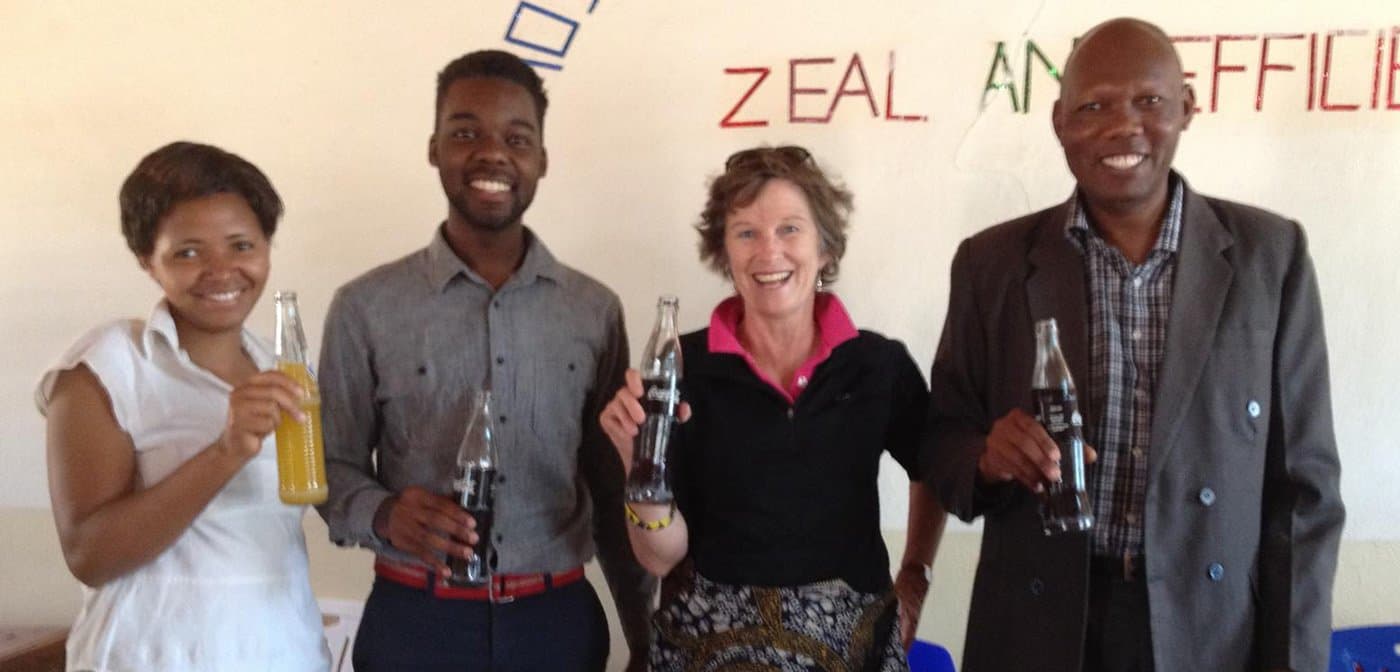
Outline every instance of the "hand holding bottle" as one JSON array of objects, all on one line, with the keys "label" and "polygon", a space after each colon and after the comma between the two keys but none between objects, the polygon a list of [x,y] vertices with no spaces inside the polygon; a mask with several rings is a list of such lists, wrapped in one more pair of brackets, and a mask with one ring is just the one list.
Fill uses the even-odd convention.
[{"label": "hand holding bottle", "polygon": [[[995,422],[985,441],[985,449],[978,461],[979,476],[986,482],[1001,482],[1015,480],[1034,492],[1042,491],[1045,482],[1061,479],[1058,447],[1035,418],[1017,407]],[[1085,445],[1085,462],[1090,463],[1096,462],[1097,454],[1091,446]]]},{"label": "hand holding bottle", "polygon": [[276,371],[265,371],[252,375],[229,394],[229,411],[224,432],[215,445],[227,455],[240,460],[246,460],[257,454],[261,449],[263,439],[275,430],[284,413],[300,419],[302,415],[301,404],[303,392],[300,386],[288,376]]},{"label": "hand holding bottle", "polygon": [[375,532],[396,549],[417,557],[443,577],[451,573],[445,558],[470,558],[473,554],[473,547],[479,540],[475,531],[476,521],[450,497],[433,493],[414,485],[384,501],[375,519]]},{"label": "hand holding bottle", "polygon": [[[621,457],[625,472],[630,472],[635,440],[646,417],[646,413],[641,404],[641,398],[644,392],[641,376],[637,369],[627,369],[625,376],[625,386],[620,388],[600,414],[600,423]],[[687,402],[681,401],[678,408],[678,419],[683,423],[690,419],[691,409]]]},{"label": "hand holding bottle", "polygon": [[1043,492],[1045,482],[1061,479],[1059,447],[1035,418],[1020,408],[1015,408],[995,422],[985,441],[985,449],[978,461],[978,470],[984,480],[990,482],[1016,481],[1034,492]]}]

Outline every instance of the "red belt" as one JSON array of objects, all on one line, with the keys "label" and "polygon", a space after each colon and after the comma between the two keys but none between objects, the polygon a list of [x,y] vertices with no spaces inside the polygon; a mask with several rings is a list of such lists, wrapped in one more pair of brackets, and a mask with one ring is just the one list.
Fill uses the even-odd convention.
[{"label": "red belt", "polygon": [[431,582],[431,592],[435,597],[446,599],[479,600],[506,603],[519,598],[539,594],[554,588],[559,588],[576,582],[584,578],[584,568],[580,566],[573,569],[554,573],[524,574],[500,574],[490,577],[490,585],[481,587],[455,587],[436,580],[430,580],[430,574],[423,568],[392,564],[379,559],[375,564],[376,575],[390,581],[406,586],[426,590]]}]

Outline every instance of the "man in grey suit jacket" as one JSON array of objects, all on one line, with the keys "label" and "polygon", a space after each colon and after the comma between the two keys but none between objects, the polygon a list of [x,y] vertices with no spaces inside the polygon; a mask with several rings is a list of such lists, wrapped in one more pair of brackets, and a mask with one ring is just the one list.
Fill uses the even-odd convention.
[{"label": "man in grey suit jacket", "polygon": [[[1178,137],[1191,120],[1195,100],[1168,36],[1151,24],[1121,18],[1097,26],[1081,39],[1067,62],[1052,121],[1078,189],[1064,204],[985,230],[962,243],[953,262],[949,311],[932,371],[931,432],[926,452],[928,477],[949,509],[964,519],[985,518],[962,669],[968,672],[1110,670],[1215,671],[1325,669],[1330,629],[1331,593],[1343,518],[1319,295],[1303,232],[1297,224],[1258,209],[1196,194],[1170,167]],[[1088,440],[1099,452],[1088,478],[1097,522],[1094,532],[1048,537],[1041,532],[1036,492],[1059,475],[1058,448],[1029,413],[1035,320],[1057,317],[1064,353],[1078,386]]]}]

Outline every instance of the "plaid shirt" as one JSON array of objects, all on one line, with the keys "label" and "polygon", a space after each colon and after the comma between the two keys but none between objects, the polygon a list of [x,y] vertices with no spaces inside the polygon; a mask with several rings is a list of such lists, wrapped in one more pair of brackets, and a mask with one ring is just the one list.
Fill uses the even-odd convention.
[{"label": "plaid shirt", "polygon": [[1180,239],[1183,190],[1180,180],[1173,176],[1168,207],[1157,242],[1142,265],[1135,265],[1093,230],[1076,194],[1071,199],[1066,234],[1084,255],[1090,303],[1089,320],[1090,366],[1089,403],[1100,412],[1098,424],[1086,427],[1086,439],[1098,452],[1098,461],[1089,468],[1087,475],[1096,523],[1093,533],[1093,554],[1100,557],[1140,556],[1143,552],[1143,511],[1155,387],[1163,360],[1174,275]]}]

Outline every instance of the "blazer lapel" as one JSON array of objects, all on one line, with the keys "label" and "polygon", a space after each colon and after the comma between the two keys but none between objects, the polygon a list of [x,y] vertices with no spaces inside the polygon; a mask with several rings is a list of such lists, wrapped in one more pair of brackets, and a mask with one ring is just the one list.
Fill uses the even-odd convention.
[{"label": "blazer lapel", "polygon": [[[1027,256],[1030,266],[1026,280],[1026,289],[1031,321],[1029,333],[1034,334],[1033,325],[1037,320],[1056,318],[1060,339],[1060,344],[1078,391],[1080,409],[1088,420],[1096,419],[1096,410],[1088,407],[1086,394],[1089,374],[1087,294],[1083,256],[1066,237],[1065,225],[1068,214],[1067,204],[1046,211],[1032,233],[1031,247]],[[1015,381],[1029,388],[1029,370],[1025,381]]]},{"label": "blazer lapel", "polygon": [[1167,330],[1166,350],[1155,392],[1149,456],[1149,478],[1155,480],[1168,460],[1173,438],[1197,390],[1214,341],[1221,313],[1232,281],[1233,267],[1222,252],[1233,244],[1233,238],[1216,216],[1206,201],[1183,184],[1184,193],[1182,230]]}]

